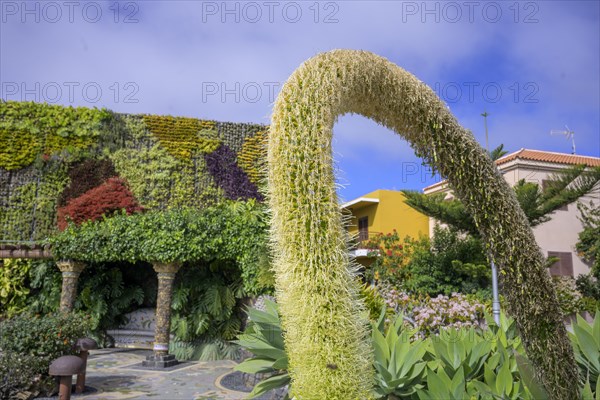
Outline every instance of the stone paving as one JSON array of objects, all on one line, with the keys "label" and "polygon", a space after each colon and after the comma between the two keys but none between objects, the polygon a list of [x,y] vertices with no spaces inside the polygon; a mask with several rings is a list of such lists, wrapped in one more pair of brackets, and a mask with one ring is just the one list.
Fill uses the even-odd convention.
[{"label": "stone paving", "polygon": [[80,395],[73,394],[72,399],[98,400],[129,399],[177,400],[244,399],[248,393],[232,391],[224,388],[218,383],[221,377],[231,372],[236,363],[232,361],[194,362],[187,363],[180,368],[164,371],[149,370],[139,369],[139,365],[151,351],[145,350],[110,349],[91,350],[88,360],[86,386],[97,390],[91,393],[87,391]]}]

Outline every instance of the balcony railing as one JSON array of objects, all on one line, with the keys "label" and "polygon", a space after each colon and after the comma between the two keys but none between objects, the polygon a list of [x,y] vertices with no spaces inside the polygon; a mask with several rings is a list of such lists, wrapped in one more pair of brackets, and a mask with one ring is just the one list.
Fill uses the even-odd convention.
[{"label": "balcony railing", "polygon": [[352,249],[366,249],[365,245],[367,241],[376,237],[377,236],[382,234],[381,232],[371,231],[359,231],[351,240]]}]

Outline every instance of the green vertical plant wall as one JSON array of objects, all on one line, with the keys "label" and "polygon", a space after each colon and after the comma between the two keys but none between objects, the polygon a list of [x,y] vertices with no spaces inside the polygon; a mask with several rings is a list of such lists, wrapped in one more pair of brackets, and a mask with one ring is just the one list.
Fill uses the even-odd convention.
[{"label": "green vertical plant wall", "polygon": [[[0,101],[0,241],[37,241],[45,239],[56,232],[57,208],[66,206],[69,201],[100,185],[110,177],[117,176],[125,180],[136,198],[145,209],[160,210],[185,207],[201,208],[223,201],[224,191],[206,167],[205,157],[224,145],[232,150],[232,167],[242,174],[247,181],[257,174],[257,167],[265,161],[256,144],[262,141],[265,125],[230,123],[183,117],[148,115],[119,114],[103,109],[77,108],[29,102]],[[245,148],[242,158],[237,156]]]},{"label": "green vertical plant wall", "polygon": [[452,183],[455,193],[465,204],[499,268],[508,311],[515,319],[528,355],[537,374],[552,399],[570,399],[578,396],[577,370],[557,299],[544,266],[544,258],[535,241],[531,228],[512,191],[485,152],[470,133],[460,126],[445,104],[423,82],[384,58],[362,51],[336,50],[321,54],[305,62],[291,76],[283,87],[275,103],[270,130],[268,157],[269,200],[272,212],[272,232],[277,291],[283,328],[295,334],[285,336],[293,393],[298,399],[369,398],[373,373],[371,366],[372,352],[368,340],[364,307],[358,296],[358,288],[353,278],[355,272],[346,252],[347,239],[336,193],[332,160],[332,128],[339,115],[357,113],[372,119],[396,132],[410,143],[417,153]]}]

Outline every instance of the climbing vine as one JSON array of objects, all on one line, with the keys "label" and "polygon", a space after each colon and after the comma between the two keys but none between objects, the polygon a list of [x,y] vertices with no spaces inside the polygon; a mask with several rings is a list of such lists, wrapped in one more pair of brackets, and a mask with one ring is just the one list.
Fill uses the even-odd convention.
[{"label": "climbing vine", "polygon": [[157,211],[128,215],[124,212],[102,220],[85,222],[78,226],[71,224],[62,232],[49,239],[54,256],[58,259],[75,259],[88,262],[106,262],[127,261],[133,263],[139,261],[154,262],[231,260],[239,266],[246,290],[250,293],[258,293],[261,289],[259,279],[261,272],[261,256],[265,251],[267,226],[264,207],[253,200],[246,202],[224,202],[201,210],[186,208]]}]

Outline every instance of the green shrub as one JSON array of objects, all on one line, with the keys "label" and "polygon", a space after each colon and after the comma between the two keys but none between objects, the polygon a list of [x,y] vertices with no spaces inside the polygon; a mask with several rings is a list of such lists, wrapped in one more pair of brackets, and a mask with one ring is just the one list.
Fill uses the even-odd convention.
[{"label": "green shrub", "polygon": [[10,317],[22,311],[26,305],[27,296],[30,290],[28,286],[28,276],[31,265],[30,261],[18,259],[6,259],[0,262],[0,318],[5,317]]},{"label": "green shrub", "polygon": [[42,393],[49,393],[54,389],[55,383],[54,377],[44,376],[34,372],[38,370],[43,369],[44,365],[38,357],[10,352],[0,352],[0,399],[5,400],[10,400],[18,398],[23,398],[28,399],[33,397]]},{"label": "green shrub", "polygon": [[[585,301],[582,294],[577,287],[576,281],[573,277],[563,276],[556,276],[552,279],[555,286],[555,289],[560,306],[563,313],[566,316],[582,312],[583,311],[588,311],[589,305],[586,303],[590,300]],[[595,307],[589,310],[590,311],[594,311]]]},{"label": "green shrub", "polygon": [[406,268],[407,280],[401,283],[405,289],[412,292],[434,296],[441,294],[448,296],[455,292],[470,294],[478,294],[484,297],[489,297],[491,282],[491,269],[487,261],[481,241],[470,237],[461,237],[458,232],[437,226],[434,230],[434,235],[431,242],[426,237],[412,243],[412,254]]},{"label": "green shrub", "polygon": [[73,259],[89,262],[138,262],[209,261],[214,260],[235,261],[241,270],[244,286],[248,293],[257,294],[264,289],[258,281],[264,264],[261,260],[267,241],[267,231],[266,214],[263,206],[252,200],[246,202],[226,202],[200,210],[188,208],[174,209],[129,215],[119,214],[93,222],[85,222],[79,226],[70,225],[63,231],[50,239],[54,256],[59,259]]},{"label": "green shrub", "polygon": [[579,292],[584,296],[588,298],[591,298],[597,301],[600,301],[600,268],[596,268],[587,274],[583,274],[579,275],[576,279],[576,286]]},{"label": "green shrub", "polygon": [[595,273],[596,278],[600,278],[600,207],[595,206],[593,202],[591,202],[587,205],[581,202],[577,204],[577,206],[580,213],[580,219],[583,224],[584,228],[579,234],[579,240],[576,245],[576,249],[584,259],[592,263],[592,272]]},{"label": "green shrub", "polygon": [[0,322],[0,363],[2,395],[10,398],[19,392],[32,390],[36,391],[52,390],[52,385],[48,388],[48,369],[51,362],[60,356],[74,354],[74,346],[77,339],[88,336],[90,325],[89,317],[74,313],[57,313],[44,316],[25,314]]}]

